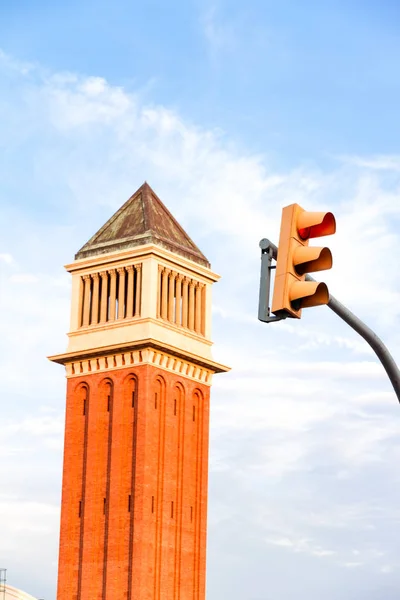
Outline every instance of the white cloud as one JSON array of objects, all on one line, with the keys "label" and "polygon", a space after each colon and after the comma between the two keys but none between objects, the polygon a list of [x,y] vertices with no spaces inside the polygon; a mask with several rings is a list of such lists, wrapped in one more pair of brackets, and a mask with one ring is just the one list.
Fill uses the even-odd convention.
[{"label": "white cloud", "polygon": [[40,280],[39,279],[38,277],[32,274],[15,274],[10,277],[10,281],[11,283],[24,284],[31,284],[36,283]]},{"label": "white cloud", "polygon": [[14,75],[16,73],[24,76],[28,75],[31,70],[35,69],[35,66],[33,64],[26,61],[25,62],[14,58],[0,49],[0,63],[3,69],[11,71]]},{"label": "white cloud", "polygon": [[364,566],[364,563],[357,561],[351,561],[343,563],[343,566],[347,568],[358,568]]},{"label": "white cloud", "polygon": [[8,264],[12,264],[13,262],[13,257],[8,253],[0,253],[0,261],[5,263]]},{"label": "white cloud", "polygon": [[202,20],[203,33],[207,42],[209,49],[214,57],[216,53],[223,51],[230,52],[236,47],[237,41],[237,33],[236,28],[233,22],[229,22],[221,18],[217,4],[211,4],[204,13]]},{"label": "white cloud", "polygon": [[364,157],[358,156],[344,156],[339,158],[344,162],[361,168],[369,170],[388,171],[400,172],[400,156],[395,155],[390,156],[386,155],[379,156]]},{"label": "white cloud", "polygon": [[380,572],[384,574],[392,573],[393,572],[395,568],[394,565],[392,565],[388,564],[381,567]]},{"label": "white cloud", "polygon": [[278,538],[272,538],[267,540],[269,544],[280,546],[291,549],[293,552],[306,553],[318,557],[324,557],[331,556],[335,555],[335,551],[321,548],[321,547],[314,544],[312,540],[305,538],[300,539]]},{"label": "white cloud", "polygon": [[13,436],[17,435],[20,437],[29,435],[42,437],[49,434],[53,435],[57,434],[61,436],[63,432],[63,417],[58,417],[42,416],[40,417],[36,417],[26,418],[18,422],[3,421],[2,431],[3,435],[3,439],[8,436]]}]

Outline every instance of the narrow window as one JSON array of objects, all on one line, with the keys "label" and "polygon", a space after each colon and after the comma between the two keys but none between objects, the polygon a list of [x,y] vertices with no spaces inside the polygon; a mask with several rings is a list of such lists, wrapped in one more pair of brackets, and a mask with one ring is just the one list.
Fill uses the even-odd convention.
[{"label": "narrow window", "polygon": [[191,506],[190,509],[190,519],[192,523],[193,517],[193,506]]},{"label": "narrow window", "polygon": [[174,503],[175,502],[171,501],[171,518],[175,517],[174,516]]},{"label": "narrow window", "polygon": [[196,408],[194,404],[193,406],[193,421],[195,421],[195,408]]},{"label": "narrow window", "polygon": [[158,395],[159,394],[155,393],[155,409],[157,409],[157,403]]},{"label": "narrow window", "polygon": [[129,494],[128,499],[128,512],[131,512],[131,494]]},{"label": "narrow window", "polygon": [[175,417],[177,413],[177,401],[178,400],[174,399],[174,413]]},{"label": "narrow window", "polygon": [[108,413],[110,411],[111,401],[111,395],[108,395],[107,398],[107,409]]},{"label": "narrow window", "polygon": [[103,514],[106,514],[106,498],[104,498],[103,501]]},{"label": "narrow window", "polygon": [[86,413],[86,398],[84,398],[83,403],[83,414],[85,417]]},{"label": "narrow window", "polygon": [[154,496],[152,496],[152,500],[151,509],[152,513],[154,513]]},{"label": "narrow window", "polygon": [[82,515],[82,502],[80,499],[79,504],[78,515],[80,519]]},{"label": "narrow window", "polygon": [[135,391],[132,391],[132,407],[135,407]]}]

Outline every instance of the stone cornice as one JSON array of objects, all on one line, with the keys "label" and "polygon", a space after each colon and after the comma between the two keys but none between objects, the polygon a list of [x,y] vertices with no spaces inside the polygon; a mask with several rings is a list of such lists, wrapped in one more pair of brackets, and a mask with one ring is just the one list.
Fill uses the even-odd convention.
[{"label": "stone cornice", "polygon": [[208,268],[153,244],[148,244],[125,251],[111,252],[107,254],[77,260],[72,263],[65,265],[66,270],[72,273],[78,271],[92,271],[97,268],[101,270],[107,265],[116,267],[123,266],[130,260],[139,260],[144,257],[151,255],[155,255],[166,262],[164,266],[175,267],[182,267],[189,272],[203,277],[210,281],[217,282],[221,277]]},{"label": "stone cornice", "polygon": [[213,342],[204,337],[203,335],[177,325],[169,322],[161,317],[156,319],[149,317],[146,318],[133,316],[120,320],[110,321],[106,323],[100,323],[86,326],[82,326],[78,329],[67,333],[68,337],[77,337],[99,331],[107,331],[113,329],[119,329],[135,323],[140,324],[152,323],[156,325],[162,324],[163,327],[202,343],[208,346],[212,346]]},{"label": "stone cornice", "polygon": [[[108,357],[124,356],[128,355],[133,357],[138,356],[141,352],[143,360],[143,351],[152,351],[154,356],[160,356],[164,358],[156,365],[163,368],[167,365],[172,364],[170,359],[174,359],[178,363],[183,363],[206,371],[212,374],[215,373],[228,372],[231,368],[216,362],[173,347],[155,340],[148,339],[129,343],[124,345],[107,346],[86,350],[55,355],[48,357],[50,361],[65,365],[85,363],[91,366],[92,362],[107,358],[107,367],[104,365],[104,370],[112,368],[121,368],[124,364],[122,357],[119,363],[112,366],[108,366]],[[92,369],[87,366],[87,372],[91,372]],[[138,364],[136,361],[128,364]],[[76,373],[71,372],[69,376]],[[150,361],[153,365],[155,361]],[[81,373],[79,366],[79,375]],[[149,363],[147,359],[145,362]]]}]

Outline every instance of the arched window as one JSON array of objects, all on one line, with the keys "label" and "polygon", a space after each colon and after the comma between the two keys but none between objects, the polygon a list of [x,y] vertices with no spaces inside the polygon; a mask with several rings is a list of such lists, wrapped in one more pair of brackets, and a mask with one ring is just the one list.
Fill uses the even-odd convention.
[{"label": "arched window", "polygon": [[86,382],[82,382],[78,384],[75,392],[75,396],[77,404],[78,410],[82,410],[81,414],[84,416],[88,416],[89,404],[89,387]]},{"label": "arched window", "polygon": [[154,408],[157,409],[161,406],[161,403],[164,399],[165,381],[161,376],[157,376],[155,381],[154,390]]},{"label": "arched window", "polygon": [[137,399],[138,383],[136,375],[130,373],[124,382],[124,393],[125,401],[129,399],[130,405],[131,403],[132,408],[137,408]]},{"label": "arched window", "polygon": [[111,412],[112,408],[113,396],[113,382],[110,378],[106,378],[100,382],[99,388],[100,396],[100,401],[102,404],[102,408],[108,412]]}]

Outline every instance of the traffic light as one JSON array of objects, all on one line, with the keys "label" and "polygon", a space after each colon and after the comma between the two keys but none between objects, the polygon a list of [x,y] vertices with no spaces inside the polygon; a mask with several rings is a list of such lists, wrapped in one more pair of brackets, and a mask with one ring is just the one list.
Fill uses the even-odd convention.
[{"label": "traffic light", "polygon": [[329,212],[307,212],[296,203],[283,208],[272,305],[272,312],[278,315],[284,311],[288,316],[300,318],[302,308],[327,304],[329,300],[329,292],[325,283],[311,282],[305,281],[305,273],[330,269],[332,265],[332,256],[329,248],[309,247],[309,239],[334,234],[336,230],[335,216]]}]

